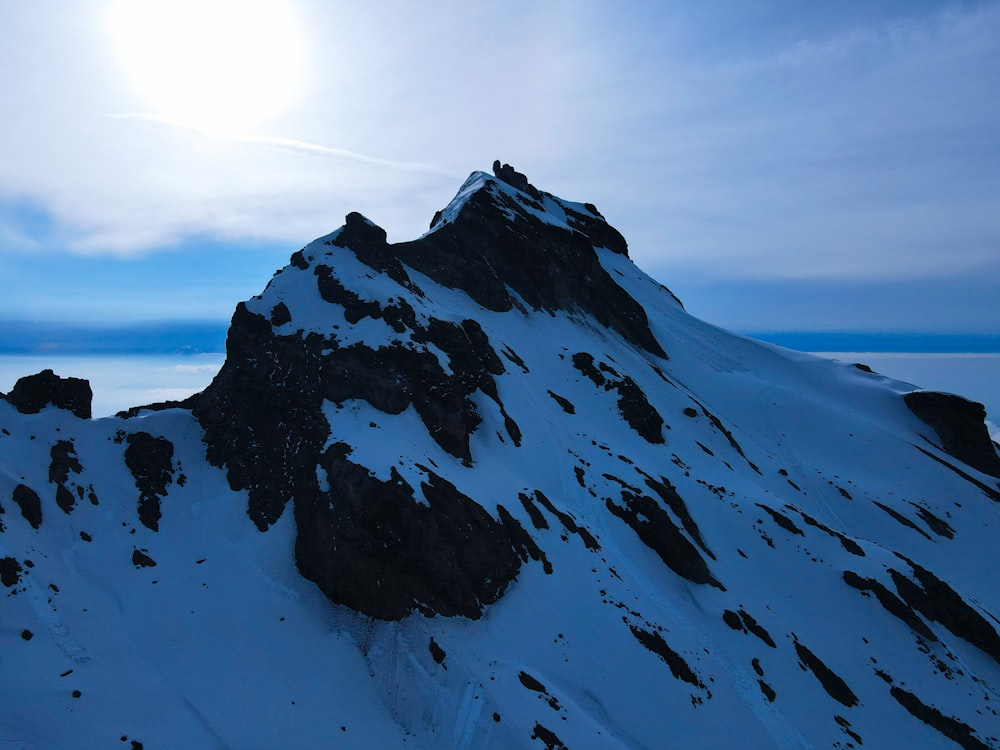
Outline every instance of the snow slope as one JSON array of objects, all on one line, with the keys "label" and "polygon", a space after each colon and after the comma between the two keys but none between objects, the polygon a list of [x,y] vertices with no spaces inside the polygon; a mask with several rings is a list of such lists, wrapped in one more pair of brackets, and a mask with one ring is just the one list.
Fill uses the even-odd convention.
[{"label": "snow slope", "polygon": [[[361,217],[305,248],[233,317],[227,365],[202,397],[121,417],[87,420],[51,405],[29,415],[0,400],[0,607],[0,741],[33,748],[495,747],[660,748],[996,747],[1000,742],[1000,655],[997,527],[1000,523],[998,478],[962,463],[902,399],[911,387],[867,371],[741,338],[689,316],[672,294],[639,270],[592,206],[561,201],[502,171],[474,174],[421,240],[392,247]],[[394,486],[424,511],[389,504],[376,524],[336,515],[339,507],[396,498]],[[405,613],[372,617],[392,571],[431,570],[399,585]],[[510,580],[477,580],[467,560],[497,555]],[[504,248],[560,248],[520,275],[530,255],[505,268]],[[449,503],[486,512],[451,529],[438,492],[450,484]],[[644,316],[592,293],[606,277],[639,306]],[[412,532],[421,538],[399,569],[379,555]],[[489,266],[502,283],[495,289],[461,270]],[[325,554],[349,543],[363,561]],[[32,525],[32,503],[21,486],[37,495],[42,520]],[[461,571],[434,566],[454,553]],[[446,616],[442,602],[464,608],[465,616]]]}]

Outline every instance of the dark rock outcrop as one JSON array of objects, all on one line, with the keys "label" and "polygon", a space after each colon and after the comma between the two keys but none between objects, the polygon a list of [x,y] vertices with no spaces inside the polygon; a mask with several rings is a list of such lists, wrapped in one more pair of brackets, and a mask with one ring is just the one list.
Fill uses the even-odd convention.
[{"label": "dark rock outcrop", "polygon": [[894,686],[889,690],[892,697],[913,716],[942,734],[956,743],[965,750],[990,750],[990,746],[979,740],[974,734],[974,729],[969,725],[953,717],[949,717],[937,709],[925,703],[913,693],[898,686]]},{"label": "dark rock outcrop", "polygon": [[536,721],[531,737],[532,740],[540,740],[544,745],[546,750],[568,750],[568,748],[553,731],[549,729],[540,723]]},{"label": "dark rock outcrop", "polygon": [[[334,335],[315,332],[276,333],[294,314],[279,299],[262,315],[238,305],[227,338],[227,361],[210,387],[188,403],[203,427],[209,462],[225,467],[231,488],[249,491],[248,514],[262,531],[275,522],[293,497],[297,527],[296,558],[300,570],[334,600],[377,617],[394,619],[416,610],[475,617],[506,588],[529,556],[552,570],[537,544],[506,510],[498,510],[499,520],[430,470],[420,488],[427,505],[415,498],[416,490],[398,477],[383,482],[349,459],[349,445],[328,446],[329,429],[322,404],[362,400],[386,414],[398,414],[412,406],[439,447],[471,466],[470,436],[483,421],[472,396],[479,391],[497,403],[510,441],[519,446],[521,431],[501,401],[495,378],[506,369],[479,323],[420,318],[405,299],[367,299],[344,285],[331,267],[301,252],[293,254],[289,268],[299,272],[312,269],[319,294],[352,324],[367,318],[382,320],[407,341],[386,340],[376,348],[359,343],[343,346]],[[535,310],[587,315],[656,356],[666,356],[651,333],[644,309],[613,281],[598,260],[596,246],[627,255],[625,240],[592,207],[566,203],[533,188],[521,173],[497,164],[497,182],[476,174],[473,193],[429,234],[411,243],[388,244],[385,231],[359,213],[347,214],[345,225],[325,242],[349,249],[360,261],[419,297],[424,296],[406,269],[411,268],[445,286],[463,291],[487,310],[506,312],[528,305]],[[623,417],[650,442],[662,442],[662,421],[633,380],[614,378]],[[593,550],[598,541],[568,518],[558,517]],[[145,524],[155,526],[155,502],[147,498]],[[437,353],[448,355],[446,370]]]},{"label": "dark rock outcrop", "polygon": [[578,535],[588,549],[592,551],[596,551],[600,550],[600,545],[590,532],[585,528],[579,526],[572,516],[559,510],[549,499],[546,495],[537,489],[534,494],[537,501],[559,520],[565,529],[570,533]]},{"label": "dark rock outcrop", "polygon": [[973,477],[968,473],[937,455],[917,445],[913,446],[920,452],[932,460],[938,463],[978,488],[988,497],[996,502],[1000,502],[1000,492],[996,489]]},{"label": "dark rock outcrop", "polygon": [[911,608],[929,620],[938,622],[956,636],[979,648],[1000,664],[1000,635],[983,615],[966,602],[964,598],[948,584],[940,579],[930,571],[909,559],[899,556],[912,568],[915,581],[891,567],[889,571],[900,597]]},{"label": "dark rock outcrop", "polygon": [[825,663],[808,648],[796,640],[794,646],[797,654],[803,665],[810,670],[830,696],[847,707],[852,707],[858,704],[858,698],[843,679],[829,668]]},{"label": "dark rock outcrop", "polygon": [[523,562],[527,562],[528,558],[541,563],[546,574],[552,574],[553,570],[552,565],[545,554],[526,530],[510,513],[502,504],[498,509],[499,520],[504,526],[511,539],[513,547]]},{"label": "dark rock outcrop", "polygon": [[174,446],[169,440],[151,435],[145,432],[137,432],[128,435],[126,439],[128,445],[124,453],[125,462],[134,479],[139,495],[137,511],[141,524],[154,531],[158,531],[158,526],[161,515],[160,500],[166,494],[168,485],[173,482],[173,460]]},{"label": "dark rock outcrop", "polygon": [[77,455],[74,443],[70,440],[59,440],[52,447],[50,451],[50,462],[48,474],[49,482],[59,484],[67,483],[70,473],[78,474],[82,472],[83,468]]},{"label": "dark rock outcrop", "polygon": [[[204,427],[210,462],[227,467],[232,487],[250,490],[250,515],[262,530],[276,520],[299,482],[298,471],[312,472],[329,429],[321,410],[324,399],[337,403],[357,398],[388,414],[399,414],[412,404],[433,439],[445,450],[469,464],[472,460],[469,438],[482,420],[471,397],[478,389],[490,396],[504,412],[494,378],[505,369],[479,325],[470,319],[458,324],[432,319],[411,334],[415,342],[433,345],[448,355],[451,373],[446,371],[436,355],[427,348],[416,348],[400,343],[388,343],[375,349],[359,344],[342,347],[335,340],[318,334],[275,336],[270,323],[240,304],[234,314],[227,344],[227,361],[219,375],[198,400],[193,411]],[[506,425],[516,445],[520,438],[516,425],[508,418]]]},{"label": "dark rock outcrop", "polygon": [[621,494],[623,505],[617,505],[609,497],[605,502],[611,513],[624,521],[639,537],[642,542],[657,554],[660,558],[674,573],[696,584],[709,584],[725,591],[724,586],[713,576],[706,562],[697,549],[674,524],[668,513],[651,498],[624,490]]},{"label": "dark rock outcrop", "polygon": [[860,591],[869,591],[875,594],[876,598],[885,610],[900,620],[922,637],[932,642],[937,641],[936,637],[924,621],[915,613],[913,609],[902,601],[886,587],[877,580],[870,578],[865,578],[851,571],[844,571],[843,576],[844,581],[850,586]]},{"label": "dark rock outcrop", "polygon": [[431,472],[420,488],[427,505],[416,502],[413,488],[394,471],[389,481],[378,480],[365,468],[350,461],[346,444],[336,444],[323,453],[321,465],[330,488],[296,496],[295,513],[297,525],[296,556],[299,570],[334,601],[381,619],[400,619],[417,608],[428,613],[479,618],[484,606],[498,600],[519,569],[520,562],[507,527],[444,479]]},{"label": "dark rock outcrop", "polygon": [[[519,189],[514,195],[488,181],[475,191],[452,221],[438,224],[435,230],[416,241],[389,246],[381,252],[401,258],[409,266],[448,287],[463,290],[479,304],[492,311],[508,311],[517,306],[510,290],[534,310],[581,313],[593,316],[602,325],[616,331],[626,339],[657,356],[666,356],[650,330],[645,310],[621,288],[599,262],[595,247],[604,247],[626,256],[628,247],[621,235],[596,213],[581,213],[560,202],[569,229],[548,223],[538,216],[543,206],[529,193]],[[556,200],[543,192],[543,199]]]},{"label": "dark rock outcrop", "polygon": [[284,302],[279,302],[272,308],[270,317],[271,323],[275,326],[281,326],[291,321],[291,317],[290,312]]},{"label": "dark rock outcrop", "polygon": [[599,388],[609,391],[615,390],[618,394],[618,409],[621,416],[639,435],[652,444],[660,444],[665,443],[662,430],[664,422],[661,416],[649,402],[645,394],[632,378],[626,375],[622,377],[608,365],[602,362],[596,364],[593,355],[586,352],[578,352],[572,356],[573,365]]},{"label": "dark rock outcrop", "polygon": [[746,462],[749,467],[757,474],[761,474],[759,467],[746,456],[741,446],[736,440],[729,429],[725,426],[717,416],[711,412],[702,404],[696,401],[702,412],[709,420],[713,426],[724,436],[730,445]]},{"label": "dark rock outcrop", "polygon": [[155,567],[157,564],[144,550],[134,549],[131,559],[133,564],[136,568]]},{"label": "dark rock outcrop", "polygon": [[776,648],[776,644],[766,629],[758,623],[756,619],[743,609],[741,608],[737,613],[730,610],[724,610],[723,619],[729,627],[735,630],[739,630],[745,633],[751,633],[771,648]]},{"label": "dark rock outcrop", "polygon": [[[351,450],[345,443],[324,448],[330,429],[322,410],[324,400],[339,403],[358,398],[389,414],[398,414],[412,404],[437,444],[457,457],[470,463],[469,438],[481,419],[470,396],[479,389],[500,403],[494,379],[504,368],[481,328],[473,320],[457,324],[432,319],[422,327],[409,315],[398,316],[403,327],[413,326],[412,339],[432,344],[449,355],[451,373],[445,371],[434,353],[394,343],[374,349],[358,344],[346,347],[318,334],[277,336],[270,322],[239,305],[230,328],[225,367],[196,403],[194,412],[204,427],[209,460],[226,468],[232,488],[249,490],[249,515],[262,530],[277,520],[290,498],[295,498],[296,560],[300,571],[334,601],[382,619],[398,619],[417,608],[427,612],[475,617],[500,596],[518,572],[526,540],[432,471],[420,488],[427,505],[415,498],[415,489],[397,477],[384,482],[348,459]],[[353,223],[372,243],[384,238],[360,218]],[[358,309],[357,315],[385,315],[386,306],[375,304]],[[340,290],[329,284],[326,295],[341,300]],[[322,489],[317,479],[317,466],[326,481]]]},{"label": "dark rock outcrop", "polygon": [[667,478],[662,476],[657,480],[645,474],[646,485],[651,489],[661,498],[667,506],[680,520],[684,529],[688,534],[709,558],[716,559],[714,555],[704,541],[700,530],[690,513],[685,502],[678,493],[676,488]]},{"label": "dark rock outcrop", "polygon": [[619,395],[618,405],[620,414],[633,429],[648,442],[661,445],[664,441],[662,430],[664,422],[661,416],[649,402],[645,394],[630,376],[626,376],[614,384],[614,388],[618,391]]},{"label": "dark rock outcrop", "polygon": [[571,415],[576,413],[574,404],[567,399],[549,390],[548,394],[560,407],[564,412]]},{"label": "dark rock outcrop", "polygon": [[883,511],[901,525],[911,529],[930,541],[930,536],[912,521],[902,514],[890,507],[878,501],[873,501],[874,505]]},{"label": "dark rock outcrop", "polygon": [[56,491],[56,504],[63,512],[69,515],[75,507],[76,499],[71,491],[63,484],[58,484]]},{"label": "dark rock outcrop", "polygon": [[169,400],[136,406],[117,412],[115,416],[125,419],[135,418],[145,411],[150,411],[154,412],[172,409],[182,409],[191,410],[197,402],[199,394],[195,394],[183,400]]},{"label": "dark rock outcrop", "polygon": [[985,425],[986,411],[983,405],[952,394],[929,391],[914,391],[903,395],[904,401],[913,413],[932,428],[938,437],[944,450],[968,465],[984,473],[1000,478],[1000,459]]},{"label": "dark rock outcrop", "polygon": [[955,530],[949,523],[926,508],[920,505],[913,504],[918,515],[931,530],[934,533],[946,539],[953,539],[955,536]]},{"label": "dark rock outcrop", "polygon": [[67,410],[83,419],[90,419],[92,412],[92,391],[88,380],[73,377],[63,378],[57,375],[50,369],[46,369],[34,375],[21,377],[5,398],[23,414],[35,414],[50,405]]},{"label": "dark rock outcrop", "polygon": [[774,509],[760,503],[755,503],[755,506],[766,512],[777,525],[786,531],[794,535],[804,536],[803,532],[789,517]]},{"label": "dark rock outcrop", "polygon": [[444,661],[447,655],[443,648],[436,642],[432,636],[429,641],[429,650],[436,663],[443,664]]},{"label": "dark rock outcrop", "polygon": [[[70,474],[79,474],[84,470],[77,455],[74,443],[70,440],[60,440],[53,445],[50,451],[49,481],[56,484],[56,502],[59,508],[69,515],[75,507],[76,499],[72,492],[67,486]],[[82,499],[82,487],[78,487]]]},{"label": "dark rock outcrop", "polygon": [[0,584],[9,588],[14,586],[21,581],[21,573],[24,571],[21,565],[14,557],[6,556],[0,559]]},{"label": "dark rock outcrop", "polygon": [[42,521],[42,512],[40,499],[38,494],[31,488],[23,484],[19,484],[13,489],[12,498],[14,502],[20,509],[22,515],[34,529],[38,529]]},{"label": "dark rock outcrop", "polygon": [[503,182],[522,192],[526,193],[536,200],[542,199],[542,195],[539,190],[530,184],[525,174],[518,172],[510,165],[505,163],[501,164],[500,160],[495,160],[492,166],[494,176]]},{"label": "dark rock outcrop", "polygon": [[843,548],[851,554],[860,557],[865,557],[866,553],[857,542],[840,532],[836,532],[799,509],[791,508],[800,514],[807,525],[820,529],[824,533],[839,540]]},{"label": "dark rock outcrop", "polygon": [[[412,407],[436,445],[468,467],[475,465],[472,437],[484,422],[477,399],[491,398],[503,418],[498,439],[520,446],[522,432],[502,401],[498,377],[507,373],[499,352],[527,373],[526,365],[501,342],[496,346],[477,321],[435,319],[424,304],[423,278],[466,294],[486,311],[519,315],[534,311],[584,316],[655,357],[666,358],[641,305],[619,286],[599,261],[600,247],[627,256],[626,242],[591,205],[569,204],[533,187],[523,174],[498,161],[494,180],[481,174],[471,177],[459,200],[432,222],[432,231],[413,242],[390,244],[384,230],[359,213],[348,213],[343,227],[316,245],[294,254],[285,271],[308,284],[330,307],[332,326],[311,328],[290,296],[273,295],[237,306],[228,335],[226,363],[209,388],[186,402],[203,428],[209,462],[225,467],[231,488],[248,491],[248,514],[260,530],[267,530],[293,501],[296,565],[332,600],[378,618],[397,619],[416,611],[474,618],[500,597],[530,559],[552,568],[535,539],[504,506],[485,508],[433,470],[418,465],[424,476],[407,481],[393,468],[387,478],[352,460],[352,446],[331,435],[332,410],[358,400],[387,415],[397,415]],[[644,475],[648,491],[624,484],[620,502],[604,502],[670,569],[687,580],[724,589],[705,561],[714,557],[683,500],[668,480]],[[666,425],[637,382],[615,364],[578,351],[571,362],[598,389],[615,394],[621,419],[651,444],[663,444]],[[172,474],[170,455],[138,433],[130,435],[126,459],[140,489],[139,514],[142,523],[155,531],[160,517],[159,503]],[[549,529],[549,514],[593,551],[601,550],[598,540],[540,492],[520,499],[534,529]],[[398,296],[373,292],[393,285],[354,285],[323,257],[323,242],[339,255],[343,247],[367,267],[395,282]],[[381,320],[391,331],[376,343],[342,340],[340,315],[348,325]],[[725,424],[698,401],[684,413],[704,417],[753,471],[760,473]],[[796,536],[805,533],[782,511],[762,505],[775,523]],[[740,609],[739,626],[773,645],[767,632]],[[854,554],[864,555],[856,543],[824,527]],[[548,392],[567,414],[577,408],[560,395]],[[301,330],[287,332],[293,318]]]},{"label": "dark rock outcrop", "polygon": [[635,639],[647,649],[661,658],[667,665],[675,678],[697,687],[704,687],[702,682],[683,657],[670,647],[659,633],[634,626],[629,627]]}]

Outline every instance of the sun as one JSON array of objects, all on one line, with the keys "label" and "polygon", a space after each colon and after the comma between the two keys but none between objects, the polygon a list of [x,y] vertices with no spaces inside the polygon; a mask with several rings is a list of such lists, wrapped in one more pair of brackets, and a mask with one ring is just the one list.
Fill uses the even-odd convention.
[{"label": "sun", "polygon": [[298,94],[302,73],[302,36],[289,0],[111,0],[108,27],[122,69],[134,91],[152,114],[186,126],[212,131],[249,129],[286,111]]}]

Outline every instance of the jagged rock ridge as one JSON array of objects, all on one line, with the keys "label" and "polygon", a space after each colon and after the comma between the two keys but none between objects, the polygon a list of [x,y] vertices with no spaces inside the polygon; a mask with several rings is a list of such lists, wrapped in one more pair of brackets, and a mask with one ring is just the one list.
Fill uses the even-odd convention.
[{"label": "jagged rock ridge", "polygon": [[[384,482],[350,460],[349,445],[332,446],[322,403],[363,400],[383,413],[398,414],[413,405],[431,436],[445,451],[471,466],[470,439],[483,420],[472,398],[477,391],[489,397],[503,413],[506,436],[517,446],[521,429],[505,410],[494,380],[507,370],[476,319],[452,321],[417,313],[405,296],[382,301],[363,298],[339,281],[334,265],[315,250],[297,253],[282,274],[312,274],[317,294],[350,325],[369,319],[385,322],[397,340],[343,343],[337,333],[301,330],[284,300],[238,306],[227,341],[227,360],[220,375],[198,399],[193,411],[205,429],[209,459],[227,469],[232,488],[250,490],[250,515],[261,529],[277,520],[288,500],[295,498],[298,529],[296,555],[300,570],[334,600],[378,617],[398,618],[417,607],[424,611],[475,617],[501,595],[520,567],[512,538],[525,533],[511,516],[506,525],[428,469],[419,489],[427,506],[415,504],[415,488],[397,475]],[[666,356],[650,331],[644,310],[615,282],[599,262],[595,245],[626,255],[626,243],[592,206],[569,204],[531,187],[522,174],[494,165],[504,183],[473,174],[451,207],[437,217],[430,233],[413,242],[388,245],[385,231],[357,213],[348,214],[345,225],[322,242],[348,251],[373,271],[383,274],[416,301],[426,297],[411,275],[416,272],[443,286],[460,290],[492,312],[562,311],[591,317],[662,360]],[[661,443],[660,420],[632,379],[617,384],[624,416],[649,440]],[[435,543],[445,528],[457,529]],[[447,355],[446,370],[435,350]],[[444,564],[436,558],[456,554]]]}]

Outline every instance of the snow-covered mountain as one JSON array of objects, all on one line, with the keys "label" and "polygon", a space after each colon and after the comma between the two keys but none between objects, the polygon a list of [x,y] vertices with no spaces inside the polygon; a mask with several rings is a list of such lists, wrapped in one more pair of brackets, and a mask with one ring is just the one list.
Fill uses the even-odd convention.
[{"label": "snow-covered mountain", "polygon": [[209,388],[186,401],[138,408],[114,418],[91,420],[89,384],[47,372],[22,379],[0,403],[0,745],[27,748],[702,748],[997,747],[1000,743],[1000,634],[999,458],[975,403],[734,335],[689,316],[672,293],[631,264],[624,238],[589,204],[572,203],[535,189],[523,175],[498,162],[492,175],[474,172],[419,240],[387,245],[385,232],[360,214],[297,252],[260,295],[237,306],[228,336],[226,364]]}]

